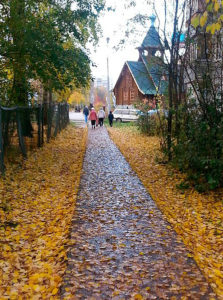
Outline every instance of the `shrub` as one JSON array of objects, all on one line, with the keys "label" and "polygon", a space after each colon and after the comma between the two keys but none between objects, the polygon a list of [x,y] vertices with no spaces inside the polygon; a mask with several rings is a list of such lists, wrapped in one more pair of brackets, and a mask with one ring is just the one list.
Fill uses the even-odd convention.
[{"label": "shrub", "polygon": [[173,164],[183,171],[187,173],[188,179],[192,182],[196,189],[202,192],[209,189],[214,189],[223,185],[223,158],[222,154],[223,142],[223,117],[219,110],[214,109],[213,105],[209,104],[207,108],[208,115],[205,116],[197,111],[186,111],[181,113],[181,129],[175,143],[173,143]]}]

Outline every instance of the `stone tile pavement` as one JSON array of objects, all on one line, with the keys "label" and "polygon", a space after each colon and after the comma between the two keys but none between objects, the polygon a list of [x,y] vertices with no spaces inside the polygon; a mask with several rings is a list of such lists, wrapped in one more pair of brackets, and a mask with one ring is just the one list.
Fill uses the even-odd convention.
[{"label": "stone tile pavement", "polygon": [[64,282],[61,292],[61,298],[78,299],[215,299],[215,295],[194,261],[188,254],[186,249],[155,204],[146,190],[121,153],[109,138],[106,128],[102,127],[94,130],[89,129],[88,144],[84,162],[83,171],[77,203],[73,219],[67,271],[64,278]]}]

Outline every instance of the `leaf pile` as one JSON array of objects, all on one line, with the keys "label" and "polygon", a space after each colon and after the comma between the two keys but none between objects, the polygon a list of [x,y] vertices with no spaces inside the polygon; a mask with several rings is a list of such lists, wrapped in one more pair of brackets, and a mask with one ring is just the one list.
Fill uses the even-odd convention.
[{"label": "leaf pile", "polygon": [[159,139],[156,137],[147,137],[139,134],[136,130],[129,128],[119,129],[113,128],[109,128],[109,134],[119,148],[141,180],[162,212],[167,216],[167,218],[192,254],[194,258],[220,299],[223,299],[223,189],[205,194],[200,194],[196,191],[192,189],[181,191],[175,187],[184,180],[184,175],[174,170],[169,166],[157,163],[156,157],[159,153]]},{"label": "leaf pile", "polygon": [[85,130],[68,127],[58,138],[32,154],[21,169],[16,171],[8,167],[5,179],[0,181],[0,287],[0,299],[48,299],[55,298],[58,292],[66,266],[66,249],[75,202],[80,179],[83,158],[85,150],[87,134]]}]

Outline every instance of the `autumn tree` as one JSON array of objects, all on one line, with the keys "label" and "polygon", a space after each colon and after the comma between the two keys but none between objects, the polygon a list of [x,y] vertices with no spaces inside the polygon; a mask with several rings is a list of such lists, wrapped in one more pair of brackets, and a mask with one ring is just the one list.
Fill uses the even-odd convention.
[{"label": "autumn tree", "polygon": [[217,1],[198,1],[196,7],[194,1],[188,1],[188,10],[187,29],[185,47],[185,53],[182,62],[185,77],[184,81],[187,93],[187,98],[181,110],[181,129],[179,133],[178,140],[174,147],[174,162],[179,168],[188,173],[188,178],[193,182],[197,189],[202,191],[206,189],[213,189],[223,184],[222,172],[223,168],[222,138],[223,130],[222,119],[223,115],[222,96],[223,96],[222,89],[223,85],[222,76],[223,65],[222,56],[222,41],[221,18],[222,11],[221,4]]},{"label": "autumn tree", "polygon": [[0,11],[1,15],[0,22],[0,53],[2,69],[0,82],[5,88],[2,97],[7,104],[11,105],[15,104],[20,105],[26,104],[31,94],[30,80],[39,79],[47,90],[61,90],[74,82],[77,87],[86,85],[89,81],[90,77],[90,66],[91,62],[87,50],[86,46],[88,42],[97,42],[98,34],[99,33],[97,20],[100,13],[104,7],[103,0],[95,0],[90,2],[86,0],[78,0],[74,1],[66,0],[3,0],[0,4]]},{"label": "autumn tree", "polygon": [[106,106],[106,101],[107,91],[105,87],[101,86],[94,88],[94,105],[98,111],[99,107]]}]

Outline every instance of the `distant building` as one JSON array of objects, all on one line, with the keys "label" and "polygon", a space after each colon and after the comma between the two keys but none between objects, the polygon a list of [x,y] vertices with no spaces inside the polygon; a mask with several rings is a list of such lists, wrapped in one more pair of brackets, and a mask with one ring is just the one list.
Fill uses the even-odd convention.
[{"label": "distant building", "polygon": [[96,78],[94,81],[94,86],[95,88],[102,87],[106,88],[107,90],[107,79],[101,78]]},{"label": "distant building", "polygon": [[163,46],[161,43],[159,35],[154,25],[155,21],[155,16],[151,16],[151,24],[150,28],[143,41],[140,47],[138,47],[139,55],[138,61],[126,61],[123,67],[119,77],[115,85],[113,90],[116,100],[116,105],[131,105],[139,101],[148,101],[152,108],[156,108],[156,94],[164,94],[167,87],[167,81],[166,72],[164,66],[163,57],[164,55],[163,50]]}]

